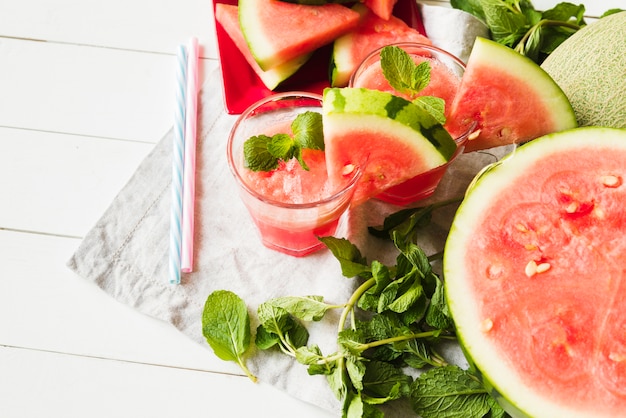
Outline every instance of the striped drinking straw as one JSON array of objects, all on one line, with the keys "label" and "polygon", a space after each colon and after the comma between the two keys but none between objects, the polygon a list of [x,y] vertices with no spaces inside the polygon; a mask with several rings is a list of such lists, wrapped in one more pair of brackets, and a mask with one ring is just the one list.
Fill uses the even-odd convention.
[{"label": "striped drinking straw", "polygon": [[191,272],[193,268],[194,213],[195,197],[196,140],[197,114],[198,82],[198,58],[199,50],[197,38],[193,37],[190,41],[188,49],[187,64],[187,80],[185,124],[184,172],[183,181],[183,209],[181,267],[181,272]]},{"label": "striped drinking straw", "polygon": [[186,88],[187,81],[186,76],[187,54],[184,45],[179,45],[176,52],[176,64],[175,105],[173,137],[172,191],[171,202],[170,233],[169,282],[172,284],[179,284],[181,279],[181,241],[182,219],[183,187],[184,157],[184,138],[185,122]]}]

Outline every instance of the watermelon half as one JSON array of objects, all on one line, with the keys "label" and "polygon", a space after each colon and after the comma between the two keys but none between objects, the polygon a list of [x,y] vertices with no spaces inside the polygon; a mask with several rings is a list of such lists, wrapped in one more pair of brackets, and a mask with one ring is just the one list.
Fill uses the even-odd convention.
[{"label": "watermelon half", "polygon": [[355,28],[359,19],[359,14],[347,7],[339,4],[307,5],[290,3],[277,0],[239,0],[239,18],[241,28],[250,50],[261,69],[266,70],[312,52],[321,47],[332,42],[338,37]]},{"label": "watermelon half", "polygon": [[449,307],[455,321],[460,342],[468,357],[495,391],[500,402],[514,416],[545,417],[623,417],[626,410],[626,201],[626,129],[583,127],[543,136],[518,148],[509,156],[477,176],[456,214],[445,246],[443,267]]},{"label": "watermelon half", "polygon": [[386,92],[357,88],[326,88],[324,92],[322,114],[327,168],[331,182],[340,183],[346,174],[351,172],[353,167],[360,166],[363,172],[353,196],[352,205],[355,206],[379,194],[389,188],[446,163],[453,155],[457,147],[455,142],[447,131],[430,114],[411,102]]},{"label": "watermelon half", "polygon": [[238,6],[220,3],[215,4],[215,18],[224,29],[250,66],[264,84],[269,90],[273,90],[282,82],[292,75],[303,65],[308,61],[312,54],[304,54],[267,70],[267,71],[262,70],[252,55],[249,49],[240,27],[238,15]]},{"label": "watermelon half", "polygon": [[456,125],[455,132],[461,132],[474,121],[478,122],[477,130],[478,134],[465,144],[465,152],[528,141],[543,135],[577,127],[577,121],[571,105],[561,89],[547,73],[536,63],[510,48],[488,39],[477,37],[467,62],[460,88],[452,105],[450,123]]}]

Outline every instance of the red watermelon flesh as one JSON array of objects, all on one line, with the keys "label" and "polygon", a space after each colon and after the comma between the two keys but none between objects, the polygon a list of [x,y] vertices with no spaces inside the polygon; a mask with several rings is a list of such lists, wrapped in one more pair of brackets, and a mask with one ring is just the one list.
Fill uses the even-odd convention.
[{"label": "red watermelon flesh", "polygon": [[626,131],[600,128],[579,128],[541,138],[518,149],[511,157],[477,180],[457,214],[446,245],[444,267],[448,296],[460,338],[470,356],[491,383],[524,416],[607,416],[621,416],[626,409],[626,207]]},{"label": "red watermelon flesh", "polygon": [[342,87],[347,85],[352,74],[367,55],[379,48],[391,44],[402,42],[412,42],[430,45],[433,44],[426,36],[397,17],[391,16],[386,20],[380,17],[368,8],[361,4],[357,4],[352,8],[359,13],[361,17],[357,28],[335,40],[333,47],[333,67],[331,85],[337,87]]},{"label": "red watermelon flesh", "polygon": [[571,105],[563,92],[547,73],[529,59],[509,48],[490,40],[477,38],[469,57],[459,91],[453,103],[449,124],[456,127],[455,131],[461,131],[476,121],[478,134],[465,144],[465,152],[524,142],[546,134],[576,127],[577,123]]},{"label": "red watermelon flesh", "polygon": [[392,15],[394,5],[395,5],[398,0],[364,0],[364,4],[378,16],[385,20],[389,19]]},{"label": "red watermelon flesh", "polygon": [[330,43],[340,36],[355,28],[358,23],[359,15],[351,9],[339,4],[309,5],[297,4],[276,0],[239,0],[239,13],[240,25],[251,52],[261,69],[266,70],[303,55],[311,53],[321,47]]},{"label": "red watermelon flesh", "polygon": [[222,26],[233,42],[255,73],[269,90],[273,90],[283,81],[295,73],[309,58],[312,54],[306,54],[284,63],[266,71],[262,70],[257,63],[251,53],[245,40],[239,24],[238,13],[238,6],[220,3],[215,4],[215,18]]}]

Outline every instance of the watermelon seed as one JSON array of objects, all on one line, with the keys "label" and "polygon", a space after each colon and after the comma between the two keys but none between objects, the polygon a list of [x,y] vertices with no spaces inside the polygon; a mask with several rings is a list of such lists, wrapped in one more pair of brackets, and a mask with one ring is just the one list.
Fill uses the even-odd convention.
[{"label": "watermelon seed", "polygon": [[528,232],[528,228],[523,224],[521,223],[517,223],[515,226],[516,229],[521,232]]},{"label": "watermelon seed", "polygon": [[571,202],[565,209],[566,213],[570,213],[570,214],[574,213],[578,210],[579,206],[578,202]]},{"label": "watermelon seed", "polygon": [[481,323],[480,328],[482,332],[489,332],[493,327],[493,323],[492,319],[488,318],[485,318]]},{"label": "watermelon seed", "polygon": [[342,175],[346,176],[347,175],[351,174],[355,169],[355,165],[353,164],[348,164],[344,166],[342,170]]},{"label": "watermelon seed", "polygon": [[469,135],[467,139],[469,141],[476,139],[480,134],[481,133],[481,129],[477,129],[479,130],[476,130]]},{"label": "watermelon seed", "polygon": [[548,271],[551,267],[552,266],[548,263],[544,262],[539,264],[536,269],[536,273],[542,273]]},{"label": "watermelon seed", "polygon": [[487,271],[487,275],[489,279],[496,279],[502,276],[504,270],[502,266],[497,264],[495,265],[493,264],[488,267]]},{"label": "watermelon seed", "polygon": [[550,263],[544,262],[537,264],[536,260],[532,260],[526,265],[525,270],[525,274],[529,277],[533,277],[534,275],[542,273],[548,271],[551,267]]},{"label": "watermelon seed", "polygon": [[618,186],[621,185],[621,178],[617,176],[613,175],[603,175],[601,179],[602,183],[604,186],[613,188]]},{"label": "watermelon seed", "polygon": [[596,207],[594,210],[594,214],[597,218],[601,220],[605,219],[605,213],[600,207]]},{"label": "watermelon seed", "polygon": [[525,274],[528,276],[526,277],[531,277],[535,275],[537,272],[537,263],[533,260],[532,260],[526,265],[525,270]]}]

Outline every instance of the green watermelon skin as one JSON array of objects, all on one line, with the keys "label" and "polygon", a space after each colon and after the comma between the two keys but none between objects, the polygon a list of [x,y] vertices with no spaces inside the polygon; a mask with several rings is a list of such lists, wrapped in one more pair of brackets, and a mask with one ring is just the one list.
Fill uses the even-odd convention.
[{"label": "green watermelon skin", "polygon": [[443,265],[447,299],[456,325],[460,343],[471,363],[479,370],[501,404],[515,417],[620,417],[626,406],[626,271],[623,266],[626,255],[626,182],[626,130],[595,127],[583,127],[543,136],[518,148],[508,157],[484,170],[470,186],[452,224],[445,248]]}]

